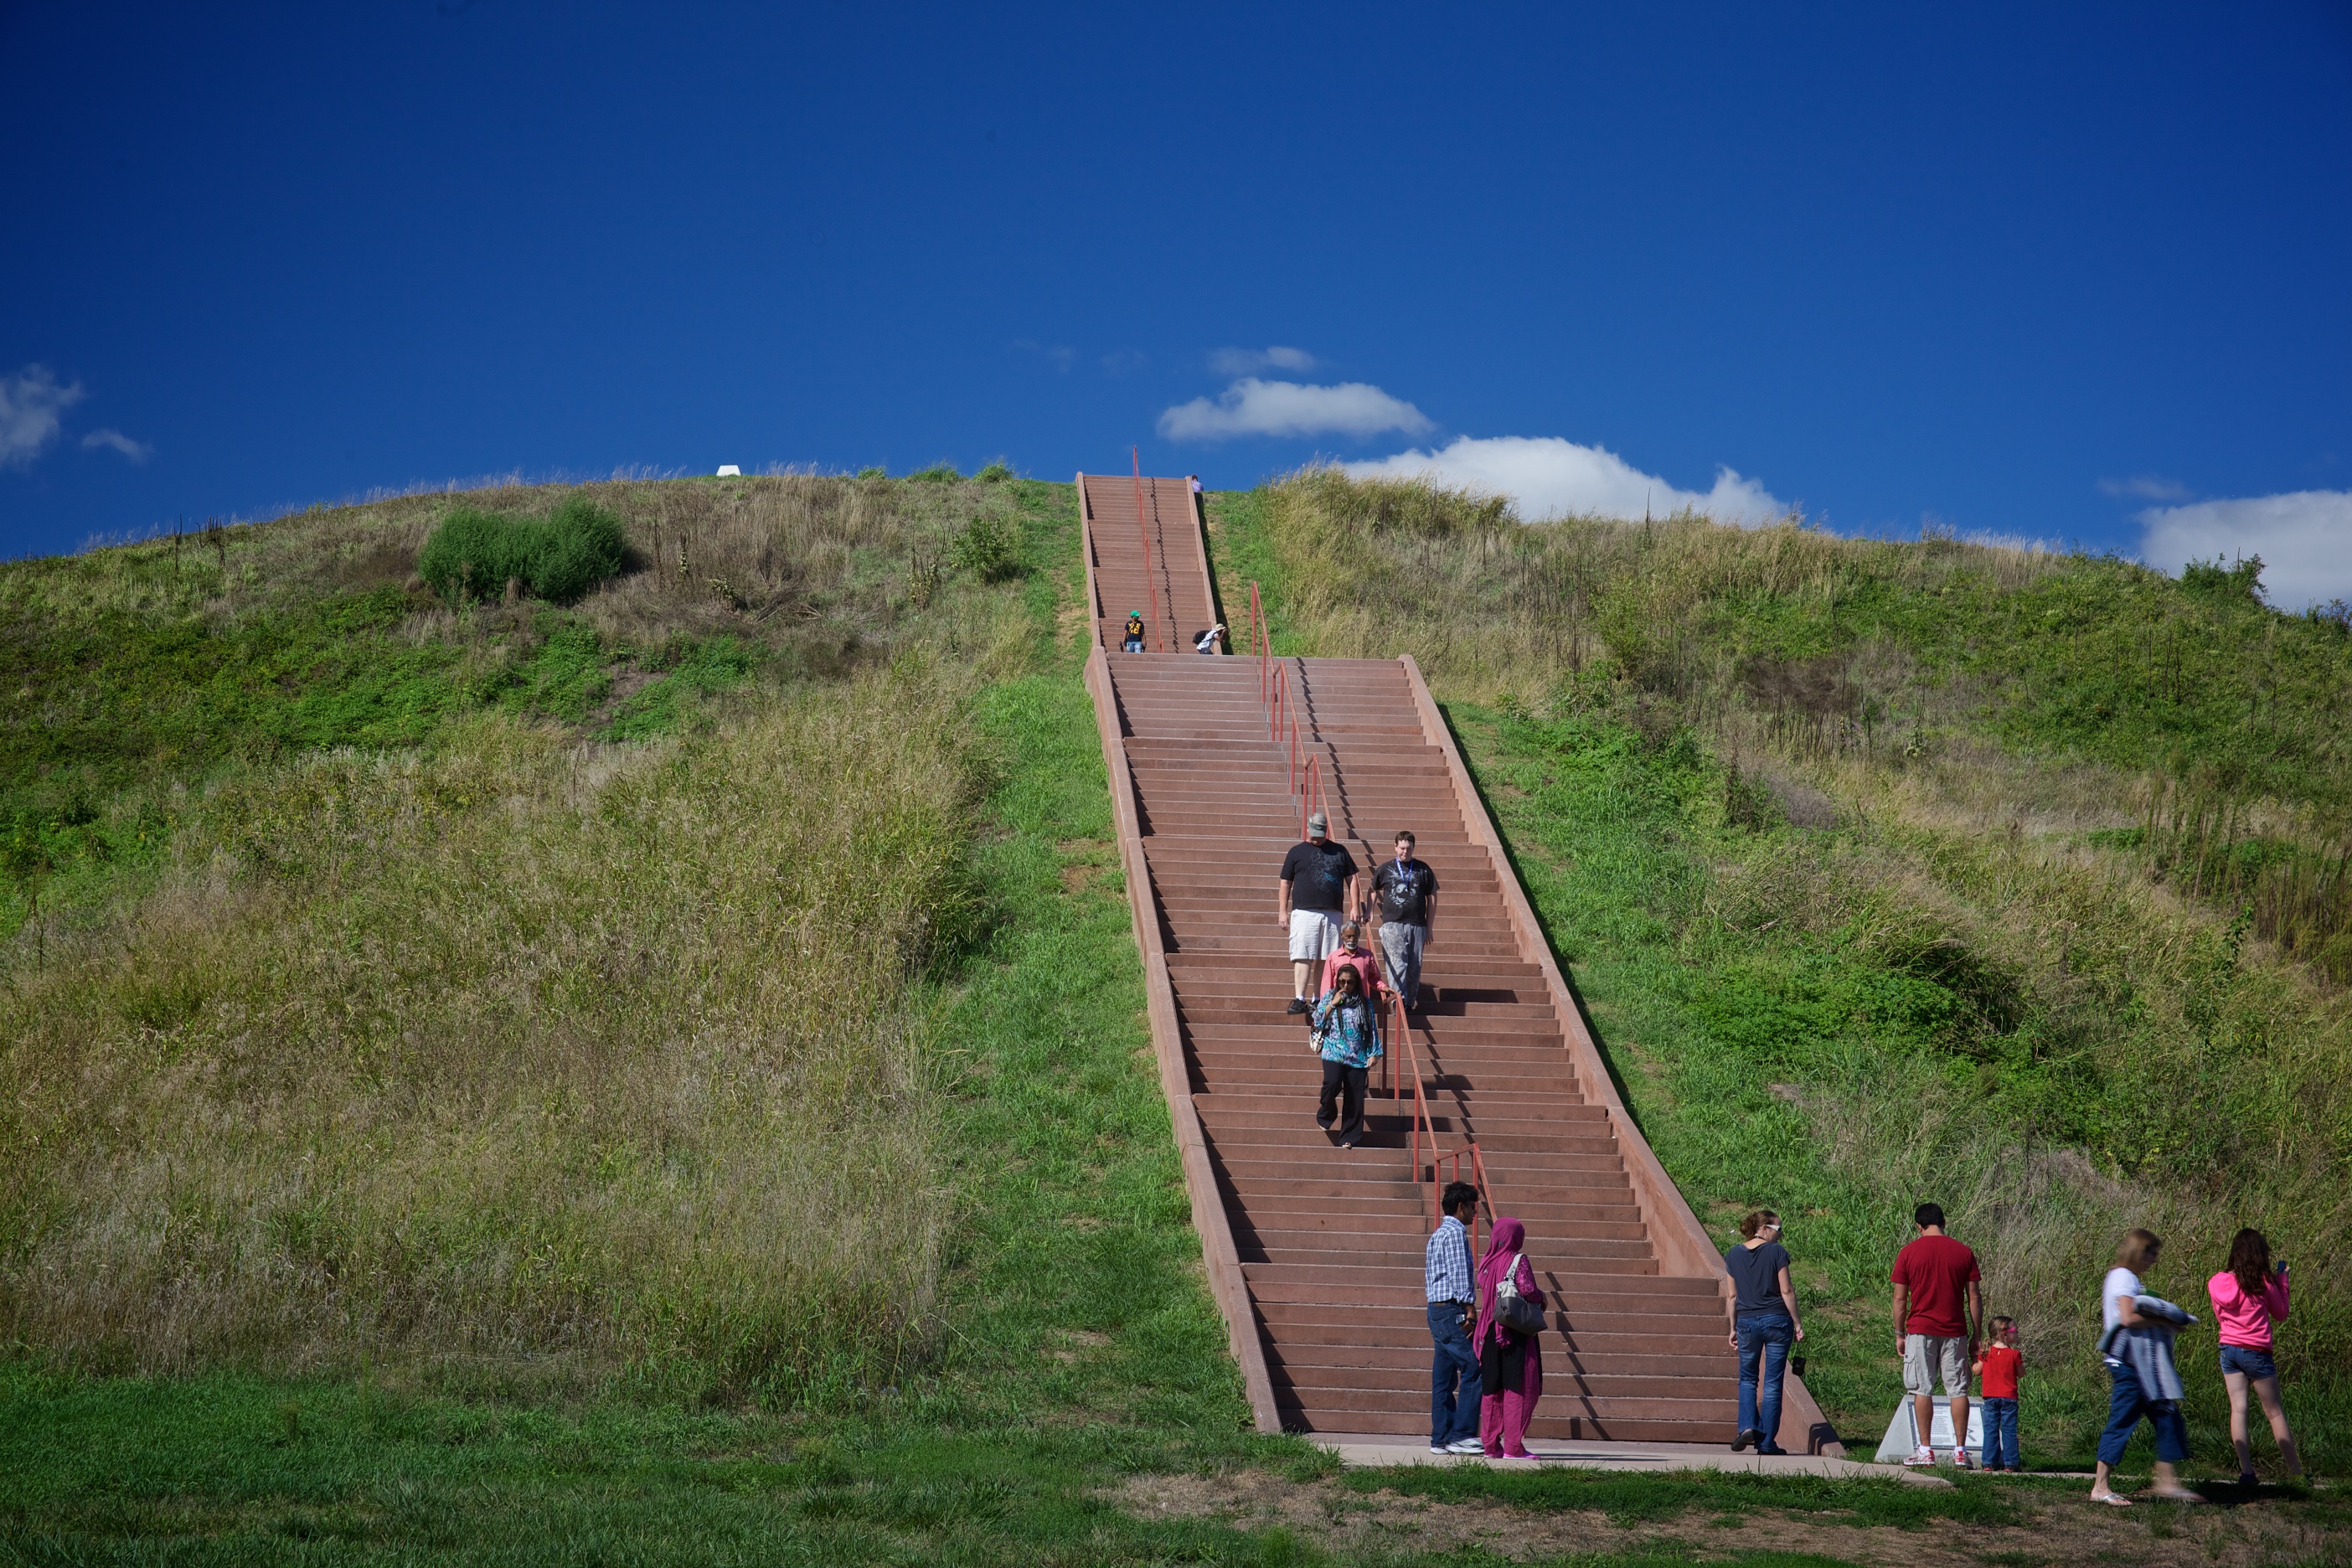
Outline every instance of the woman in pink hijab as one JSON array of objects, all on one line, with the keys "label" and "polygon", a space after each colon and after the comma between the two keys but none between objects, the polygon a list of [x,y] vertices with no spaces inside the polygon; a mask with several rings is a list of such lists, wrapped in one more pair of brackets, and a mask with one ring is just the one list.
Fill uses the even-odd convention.
[{"label": "woman in pink hijab", "polygon": [[1517,1218],[1502,1217],[1496,1221],[1486,1253],[1477,1273],[1477,1317],[1472,1342],[1482,1372],[1481,1439],[1488,1458],[1531,1458],[1525,1446],[1525,1435],[1542,1391],[1542,1370],[1537,1336],[1514,1333],[1496,1321],[1496,1286],[1508,1274],[1518,1295],[1541,1306],[1544,1300],[1524,1254],[1525,1226]]}]

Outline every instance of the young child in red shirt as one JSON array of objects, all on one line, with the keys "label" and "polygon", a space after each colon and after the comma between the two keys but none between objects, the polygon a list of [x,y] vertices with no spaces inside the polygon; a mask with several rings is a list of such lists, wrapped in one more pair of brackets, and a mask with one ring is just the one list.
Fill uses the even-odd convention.
[{"label": "young child in red shirt", "polygon": [[1992,1340],[1970,1368],[1981,1380],[1982,1427],[1982,1468],[1988,1472],[2006,1471],[2022,1473],[2018,1434],[2018,1380],[2022,1356],[2017,1346],[2018,1327],[2014,1319],[1997,1315],[1990,1320]]}]

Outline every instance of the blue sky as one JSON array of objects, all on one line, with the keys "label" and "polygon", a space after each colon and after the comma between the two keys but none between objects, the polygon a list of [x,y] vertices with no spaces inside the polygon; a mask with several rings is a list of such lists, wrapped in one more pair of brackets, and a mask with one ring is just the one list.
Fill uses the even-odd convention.
[{"label": "blue sky", "polygon": [[2352,5],[1182,7],[1021,11],[840,5],[656,7],[394,0],[373,5],[218,8],[0,3],[0,144],[11,153],[0,275],[0,554],[72,548],[89,537],[487,473],[985,462],[1053,478],[1127,462],[1241,487],[1315,457],[1428,466],[1564,504],[1619,505],[1632,484],[1739,510],[1790,504],[1849,532],[1957,529],[2162,553],[2247,542],[2301,552],[2291,592],[2317,593],[2352,548]]}]

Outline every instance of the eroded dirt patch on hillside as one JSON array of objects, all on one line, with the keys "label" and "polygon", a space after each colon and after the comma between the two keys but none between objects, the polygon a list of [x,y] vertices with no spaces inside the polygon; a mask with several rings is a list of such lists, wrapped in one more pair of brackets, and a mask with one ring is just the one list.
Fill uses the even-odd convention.
[{"label": "eroded dirt patch on hillside", "polygon": [[2020,1523],[1998,1528],[1938,1521],[1916,1530],[1841,1523],[1836,1516],[1759,1507],[1730,1514],[1701,1502],[1675,1519],[1617,1525],[1598,1510],[1540,1510],[1492,1502],[1443,1502],[1382,1490],[1366,1494],[1327,1481],[1297,1483],[1265,1471],[1136,1477],[1108,1496],[1139,1517],[1220,1519],[1241,1530],[1283,1525],[1334,1552],[1360,1548],[1440,1552],[1475,1547],[1510,1561],[1535,1562],[1568,1555],[1668,1549],[1702,1562],[1761,1552],[1808,1552],[1856,1563],[1973,1568],[1985,1565],[2125,1562],[2140,1568],[2201,1568],[2325,1562],[2352,1552],[2352,1537],[2289,1517],[2284,1504],[2186,1508],[2141,1505],[2127,1510],[2095,1509],[2080,1496],[2022,1493]]}]

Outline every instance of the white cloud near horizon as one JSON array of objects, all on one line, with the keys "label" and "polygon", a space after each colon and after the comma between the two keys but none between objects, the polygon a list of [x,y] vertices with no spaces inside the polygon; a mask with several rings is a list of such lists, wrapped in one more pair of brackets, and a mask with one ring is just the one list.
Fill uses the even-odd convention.
[{"label": "white cloud near horizon", "polygon": [[2101,479],[2098,482],[2099,490],[2111,497],[2125,497],[2159,501],[2187,501],[2193,493],[2181,481],[2156,475],[2137,475],[2125,479]]},{"label": "white cloud near horizon", "polygon": [[1708,492],[1686,491],[1638,469],[1601,447],[1580,445],[1559,437],[1475,437],[1465,436],[1434,451],[1412,450],[1375,461],[1343,464],[1343,470],[1357,478],[1431,478],[1445,485],[1510,496],[1527,521],[1542,521],[1566,515],[1597,514],[1628,520],[1671,515],[1686,508],[1727,522],[1755,526],[1788,514],[1791,508],[1768,492],[1759,481],[1719,466],[1715,485]]},{"label": "white cloud near horizon", "polygon": [[1238,377],[1270,369],[1302,373],[1313,370],[1318,362],[1310,353],[1293,347],[1272,345],[1264,349],[1220,348],[1209,355],[1209,366],[1217,374]]},{"label": "white cloud near horizon", "polygon": [[47,366],[35,363],[16,373],[0,376],[0,468],[29,467],[57,438],[61,427],[61,412],[80,400],[85,394],[79,383],[60,384]]},{"label": "white cloud near horizon", "polygon": [[1368,384],[1306,384],[1245,376],[1233,382],[1215,400],[1202,397],[1165,409],[1157,425],[1160,437],[1172,440],[1214,441],[1246,436],[1302,437],[1336,433],[1360,437],[1391,430],[1416,436],[1434,426],[1415,406]]},{"label": "white cloud near horizon", "polygon": [[142,465],[152,456],[153,448],[151,444],[139,441],[116,429],[109,427],[92,431],[82,437],[80,445],[84,450],[112,449],[135,465]]},{"label": "white cloud near horizon", "polygon": [[2177,575],[2189,561],[2259,555],[2264,563],[2263,581],[2272,605],[2293,613],[2336,599],[2352,600],[2352,491],[2309,490],[2262,497],[2218,500],[2148,510],[2137,514],[2144,531],[2141,555],[2149,565]]}]

